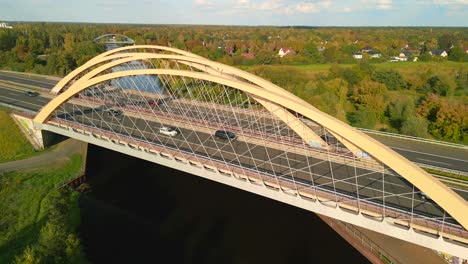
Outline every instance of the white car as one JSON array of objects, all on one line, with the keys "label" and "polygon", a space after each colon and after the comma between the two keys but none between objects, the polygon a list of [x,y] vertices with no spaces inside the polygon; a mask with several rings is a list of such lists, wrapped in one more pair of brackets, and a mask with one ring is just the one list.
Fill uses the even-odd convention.
[{"label": "white car", "polygon": [[168,127],[161,127],[159,131],[160,134],[161,132],[161,134],[173,137],[177,135],[178,133],[178,131],[176,129]]}]

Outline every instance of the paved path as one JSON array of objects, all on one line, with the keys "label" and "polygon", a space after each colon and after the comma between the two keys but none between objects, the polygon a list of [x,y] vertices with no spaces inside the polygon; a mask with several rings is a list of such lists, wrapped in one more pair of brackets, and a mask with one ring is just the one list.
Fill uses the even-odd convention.
[{"label": "paved path", "polygon": [[8,162],[4,163],[0,163],[0,173],[11,172],[11,171],[27,169],[40,167],[54,162],[61,159],[66,159],[72,154],[83,154],[86,149],[86,143],[73,139],[68,139],[64,141],[59,143],[54,149],[32,157],[26,159]]}]

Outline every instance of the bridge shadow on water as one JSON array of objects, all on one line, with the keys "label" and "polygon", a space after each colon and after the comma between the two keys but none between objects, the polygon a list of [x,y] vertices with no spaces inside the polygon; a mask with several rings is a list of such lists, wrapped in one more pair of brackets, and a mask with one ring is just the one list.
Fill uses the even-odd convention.
[{"label": "bridge shadow on water", "polygon": [[87,174],[92,191],[82,196],[80,203],[81,209],[81,221],[80,234],[89,260],[93,263],[288,263],[368,263],[368,261],[315,215],[309,212],[265,198],[158,165],[94,146],[89,145]]}]

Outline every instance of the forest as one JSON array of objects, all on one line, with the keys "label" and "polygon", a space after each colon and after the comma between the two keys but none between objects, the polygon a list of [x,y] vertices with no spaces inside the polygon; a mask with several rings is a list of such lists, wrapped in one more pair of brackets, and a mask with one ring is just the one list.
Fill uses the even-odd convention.
[{"label": "forest", "polygon": [[[400,27],[324,28],[211,26],[98,24],[42,23],[15,23],[12,29],[0,29],[0,69],[29,72],[50,75],[63,76],[104,50],[104,46],[92,41],[98,36],[109,33],[125,35],[133,39],[136,44],[146,44],[170,46],[190,51],[210,59],[249,71],[273,82],[293,93],[321,110],[354,126],[468,144],[468,28],[404,28]],[[278,55],[281,50],[291,51],[283,56]],[[447,56],[436,55],[443,51]],[[361,54],[361,58],[352,57]]]}]

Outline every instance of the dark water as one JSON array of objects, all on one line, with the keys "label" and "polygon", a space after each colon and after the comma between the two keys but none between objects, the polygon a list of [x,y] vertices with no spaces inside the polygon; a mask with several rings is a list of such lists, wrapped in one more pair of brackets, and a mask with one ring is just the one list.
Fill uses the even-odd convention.
[{"label": "dark water", "polygon": [[89,145],[88,162],[88,176],[93,190],[81,199],[82,214],[81,235],[87,256],[92,263],[287,263],[367,263],[369,262],[315,215],[309,212],[265,198],[174,170],[101,148]]}]

